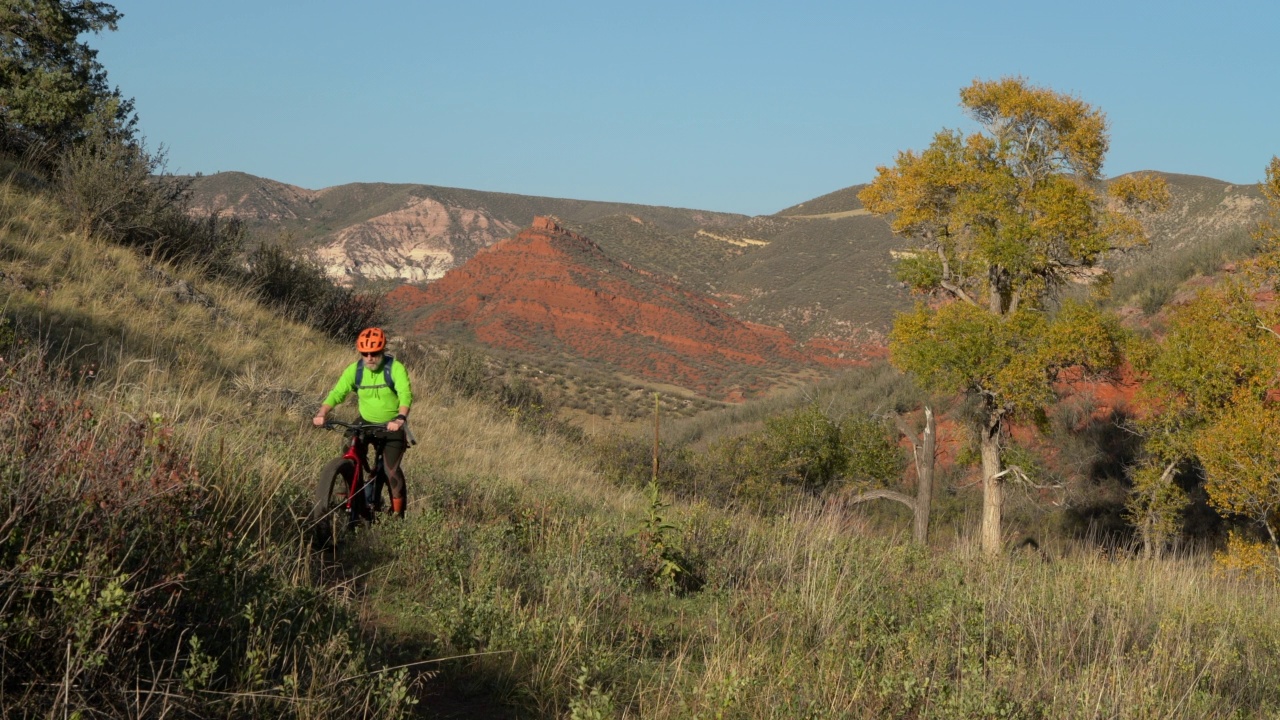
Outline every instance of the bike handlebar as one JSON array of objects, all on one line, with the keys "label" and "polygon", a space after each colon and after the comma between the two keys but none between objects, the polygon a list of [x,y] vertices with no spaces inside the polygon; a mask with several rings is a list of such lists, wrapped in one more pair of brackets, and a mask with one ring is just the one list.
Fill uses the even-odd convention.
[{"label": "bike handlebar", "polygon": [[326,419],[325,424],[321,427],[332,430],[335,426],[347,429],[352,431],[371,430],[386,430],[387,423],[348,423],[340,420],[330,419]]},{"label": "bike handlebar", "polygon": [[[352,434],[357,434],[367,430],[387,430],[387,423],[348,423],[338,420],[330,419],[326,418],[324,425],[320,426],[324,429],[333,430],[337,426],[345,429]],[[406,435],[407,446],[411,447],[417,444],[417,440],[407,426],[404,428]]]}]

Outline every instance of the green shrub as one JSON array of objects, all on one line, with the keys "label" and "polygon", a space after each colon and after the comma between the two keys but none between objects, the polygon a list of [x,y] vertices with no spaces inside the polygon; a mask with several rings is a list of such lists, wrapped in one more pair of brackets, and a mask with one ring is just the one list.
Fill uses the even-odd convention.
[{"label": "green shrub", "polygon": [[661,499],[659,486],[652,481],[644,487],[647,501],[645,515],[629,534],[636,540],[636,565],[648,587],[669,592],[690,592],[701,588],[702,581],[694,572],[682,549],[681,528],[670,520],[670,504]]},{"label": "green shrub", "polygon": [[162,158],[148,153],[141,145],[128,138],[119,136],[109,124],[99,121],[86,138],[72,146],[62,155],[55,176],[59,200],[69,213],[76,228],[85,233],[123,244],[146,245],[151,227],[159,215],[182,202],[184,188],[179,183],[154,181],[153,177],[162,167]]},{"label": "green shrub", "polygon": [[822,490],[842,475],[847,467],[850,455],[842,440],[840,426],[829,418],[814,404],[766,420],[764,436],[768,465],[781,483],[800,487],[812,491]]},{"label": "green shrub", "polygon": [[[691,489],[691,493],[719,504],[741,504],[769,514],[785,508],[798,494],[817,495],[849,480],[881,485],[891,484],[901,477],[907,460],[896,444],[896,433],[882,420],[852,413],[838,423],[826,415],[815,403],[764,418],[764,429],[711,442],[704,453],[694,454],[687,443],[677,443],[667,453],[682,460],[676,467],[688,468],[677,488]],[[641,474],[639,447],[629,452],[624,444],[614,443],[607,464],[614,476],[624,475],[616,466],[629,464],[633,480]]]},{"label": "green shrub", "polygon": [[906,457],[896,444],[897,432],[882,420],[867,416],[850,415],[840,423],[841,442],[848,452],[845,474],[853,479],[870,481],[876,484],[888,484],[901,478],[906,465]]}]

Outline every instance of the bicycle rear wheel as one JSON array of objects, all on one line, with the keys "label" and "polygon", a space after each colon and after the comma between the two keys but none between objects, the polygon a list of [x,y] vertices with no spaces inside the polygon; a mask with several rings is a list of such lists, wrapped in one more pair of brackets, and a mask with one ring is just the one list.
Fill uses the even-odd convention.
[{"label": "bicycle rear wheel", "polygon": [[[316,486],[312,510],[309,519],[309,525],[312,529],[312,543],[314,548],[321,549],[334,547],[337,538],[349,525],[353,516],[345,507],[355,471],[354,461],[344,458],[336,458],[325,465],[321,472]],[[363,493],[356,493],[356,500],[363,506]]]}]

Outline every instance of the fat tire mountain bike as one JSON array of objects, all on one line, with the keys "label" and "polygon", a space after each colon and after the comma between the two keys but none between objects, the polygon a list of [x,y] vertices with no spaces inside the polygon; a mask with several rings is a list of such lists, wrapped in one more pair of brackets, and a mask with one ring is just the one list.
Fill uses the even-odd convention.
[{"label": "fat tire mountain bike", "polygon": [[375,462],[371,468],[367,459],[369,446],[374,443],[374,433],[386,430],[386,424],[362,423],[348,423],[337,420],[328,420],[324,426],[328,429],[342,428],[348,439],[347,448],[343,455],[328,462],[321,471],[316,485],[313,504],[309,518],[313,548],[320,549],[336,547],[340,534],[363,523],[372,523],[384,506],[384,491],[388,486],[381,449],[377,449]]}]

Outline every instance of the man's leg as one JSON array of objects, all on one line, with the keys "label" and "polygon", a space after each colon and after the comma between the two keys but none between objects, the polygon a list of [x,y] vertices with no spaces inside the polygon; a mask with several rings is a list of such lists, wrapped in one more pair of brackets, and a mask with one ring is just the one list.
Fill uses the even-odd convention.
[{"label": "man's leg", "polygon": [[383,452],[383,461],[391,495],[392,511],[399,517],[403,517],[406,505],[406,480],[401,467],[401,462],[406,446],[405,434],[403,429],[393,433],[388,433]]}]

